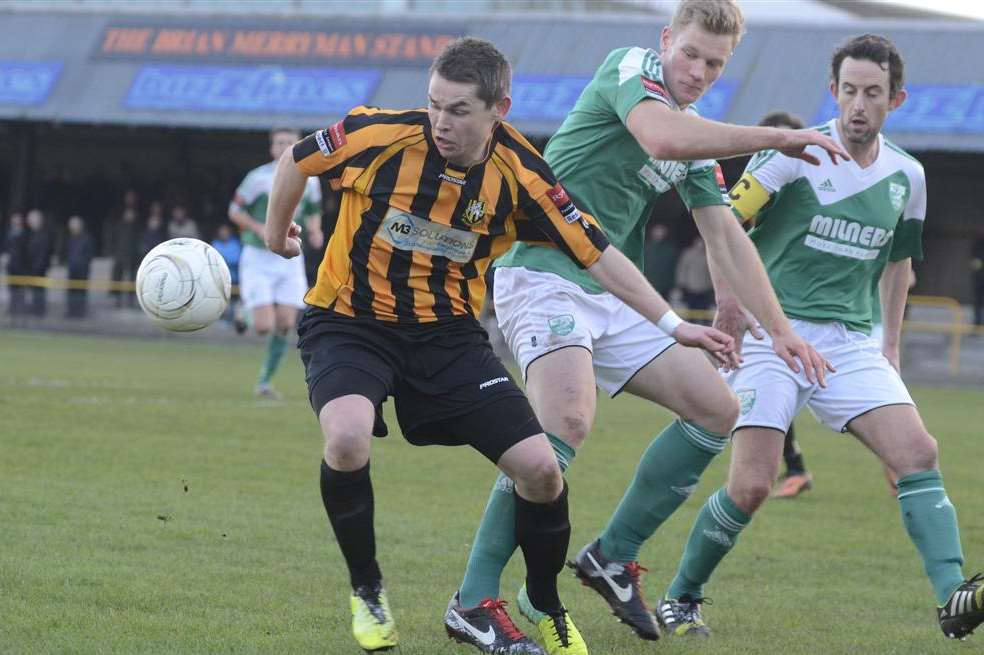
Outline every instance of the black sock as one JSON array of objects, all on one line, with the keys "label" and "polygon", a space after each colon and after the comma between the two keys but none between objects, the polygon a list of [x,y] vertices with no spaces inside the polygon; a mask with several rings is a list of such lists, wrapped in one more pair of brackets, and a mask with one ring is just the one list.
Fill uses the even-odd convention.
[{"label": "black sock", "polygon": [[804,474],[806,471],[801,451],[795,438],[795,433],[793,425],[790,425],[789,429],[785,436],[783,455],[787,470],[787,475],[793,475]]},{"label": "black sock", "polygon": [[352,589],[362,585],[371,585],[381,581],[381,573],[375,558],[374,513],[374,501],[368,463],[361,469],[349,472],[337,471],[330,468],[322,459],[320,482],[321,494],[328,517],[349,570]]},{"label": "black sock", "polygon": [[571,532],[568,514],[568,488],[565,480],[563,492],[553,501],[546,503],[535,503],[522,498],[518,493],[514,493],[516,508],[515,537],[523,553],[527,571],[526,583],[529,599],[535,608],[548,614],[561,611],[556,578],[564,566]]}]

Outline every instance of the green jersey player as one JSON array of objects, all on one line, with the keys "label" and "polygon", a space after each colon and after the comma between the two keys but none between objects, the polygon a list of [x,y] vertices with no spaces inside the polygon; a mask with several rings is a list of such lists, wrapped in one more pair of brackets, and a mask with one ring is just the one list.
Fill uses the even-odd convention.
[{"label": "green jersey player", "polygon": [[[937,598],[939,624],[947,637],[964,638],[984,620],[984,589],[979,576],[964,581],[957,517],[946,493],[938,466],[937,443],[926,429],[899,374],[899,341],[912,257],[922,257],[921,237],[926,207],[926,188],[922,165],[879,133],[887,115],[904,101],[903,63],[893,44],[881,36],[866,35],[851,39],[834,52],[831,87],[840,115],[819,129],[842,142],[854,161],[838,166],[806,167],[774,150],[756,154],[730,195],[741,218],[757,217],[751,234],[784,310],[799,334],[810,341],[835,368],[824,389],[787,373],[766,340],[744,339],[744,364],[728,376],[742,406],[734,432],[729,483],[711,496],[697,517],[677,573],[657,611],[660,620],[677,634],[709,634],[699,609],[705,583],[768,494],[779,468],[784,433],[803,404],[831,429],[853,434],[897,474],[898,499],[905,528],[919,551]],[[727,281],[718,280],[718,327],[740,339],[746,327],[746,314],[729,294]],[[884,342],[871,338],[874,292],[880,283]]]},{"label": "green jersey player", "polygon": [[[642,456],[637,475],[600,540],[586,546],[573,562],[579,576],[608,601],[614,612],[643,638],[656,639],[660,632],[639,593],[639,567],[635,562],[641,544],[693,491],[700,473],[724,446],[738,414],[738,400],[704,356],[695,349],[677,346],[685,324],[662,332],[571,265],[554,248],[518,245],[497,262],[494,297],[498,322],[526,380],[528,396],[564,467],[568,465],[594,423],[597,385],[613,396],[623,390],[671,409],[680,416],[657,437]],[[820,132],[728,125],[701,119],[692,105],[719,78],[744,29],[740,9],[731,0],[683,1],[661,37],[661,52],[639,47],[616,49],[606,58],[544,153],[572,200],[598,218],[610,241],[642,269],[643,234],[656,197],[674,188],[692,210],[713,264],[735,283],[740,297],[772,336],[777,353],[797,372],[802,364],[810,383],[823,378],[823,359],[793,331],[779,307],[754,248],[731,214],[715,158],[756,152],[764,144],[816,164],[806,145],[817,145],[835,157],[844,150]],[[467,607],[498,596],[501,571],[516,547],[512,524],[512,484],[502,476],[494,486],[474,544],[460,592],[460,603]],[[629,531],[627,517],[645,514],[645,525]],[[662,319],[664,323],[681,321],[671,312]]]},{"label": "green jersey player", "polygon": [[[296,324],[298,311],[304,307],[304,296],[307,286],[303,259],[286,260],[271,252],[264,246],[264,226],[277,161],[283,152],[299,140],[299,133],[291,128],[276,127],[270,131],[270,154],[273,160],[250,171],[236,190],[228,212],[230,220],[240,228],[243,247],[240,263],[240,295],[257,333],[263,336],[269,335],[267,350],[255,389],[256,396],[272,398],[279,397],[270,382],[286,350],[287,334]],[[321,227],[321,191],[317,178],[310,178],[295,217],[305,228],[305,237],[312,246],[319,249],[323,242]],[[237,322],[237,330],[243,331],[246,325]]]}]

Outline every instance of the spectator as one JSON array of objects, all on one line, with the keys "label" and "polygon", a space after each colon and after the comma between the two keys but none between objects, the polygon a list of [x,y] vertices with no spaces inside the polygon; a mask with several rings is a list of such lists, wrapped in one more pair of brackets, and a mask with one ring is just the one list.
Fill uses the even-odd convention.
[{"label": "spectator", "polygon": [[[681,290],[684,302],[689,310],[707,310],[712,307],[714,298],[714,291],[707,262],[705,244],[701,237],[697,236],[692,243],[681,254],[676,270],[676,284]],[[699,322],[709,324],[710,322],[702,318]]]},{"label": "spectator", "polygon": [[142,234],[140,242],[140,258],[141,260],[148,252],[159,244],[168,239],[168,233],[164,223],[163,208],[159,201],[155,201],[150,204],[146,225]]},{"label": "spectator", "polygon": [[[113,259],[112,274],[112,280],[117,283],[125,281],[131,282],[135,279],[135,275],[140,259],[140,242],[139,238],[140,232],[137,207],[133,206],[126,206],[122,211],[118,219],[111,224],[109,235],[109,253]],[[117,288],[111,292],[115,300],[115,307],[121,307],[125,304],[131,307],[135,306],[135,294],[129,291],[124,292]],[[124,197],[136,197],[134,192],[128,191]]]},{"label": "spectator", "polygon": [[[229,267],[232,285],[239,285],[239,262],[242,251],[242,245],[239,239],[233,232],[229,224],[225,223],[219,225],[216,236],[211,245],[217,250]],[[236,302],[234,298],[223,315],[224,320],[231,321],[236,310],[235,306]]]},{"label": "spectator", "polygon": [[[27,225],[29,229],[27,241],[27,263],[29,276],[46,277],[50,266],[52,254],[52,240],[50,232],[45,224],[44,217],[41,211],[37,209],[31,209],[27,215]],[[41,317],[46,314],[47,306],[46,287],[40,284],[36,284],[30,287],[31,295],[30,311],[33,315]]]},{"label": "spectator", "polygon": [[651,223],[648,229],[648,239],[644,248],[645,275],[652,285],[664,298],[669,299],[669,295],[675,285],[675,271],[679,254],[679,246],[669,239],[669,232],[666,225],[659,223]]},{"label": "spectator", "polygon": [[[6,273],[11,276],[24,276],[29,274],[29,268],[27,262],[27,244],[28,234],[25,228],[23,215],[18,212],[10,214],[7,230],[4,238],[3,249],[7,254]],[[25,288],[22,284],[9,284],[10,298],[8,309],[11,316],[19,316],[26,313]]]},{"label": "spectator", "polygon": [[188,216],[185,207],[181,205],[175,205],[171,211],[171,217],[167,225],[168,238],[189,238],[200,239],[200,234],[196,222]]},{"label": "spectator", "polygon": [[[67,266],[69,280],[89,282],[90,268],[95,250],[93,238],[87,231],[83,219],[77,215],[72,215],[68,221],[68,236],[66,240],[63,255],[63,259]],[[67,294],[67,304],[66,317],[73,318],[84,318],[87,312],[88,289],[70,287]]]},{"label": "spectator", "polygon": [[974,291],[974,317],[975,325],[980,326],[984,325],[984,230],[980,235],[973,245],[971,257],[972,283]]}]

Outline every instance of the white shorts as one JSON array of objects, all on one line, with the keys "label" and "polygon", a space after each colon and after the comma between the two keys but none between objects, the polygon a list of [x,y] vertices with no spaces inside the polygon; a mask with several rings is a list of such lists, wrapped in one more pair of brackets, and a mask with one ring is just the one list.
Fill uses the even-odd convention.
[{"label": "white shorts", "polygon": [[535,271],[520,267],[495,268],[494,277],[494,302],[498,324],[513,355],[520,366],[525,380],[528,367],[537,358],[559,349],[572,346],[582,347],[591,352],[597,386],[612,396],[616,395],[638,371],[677,342],[610,293],[589,294],[575,284],[554,274]]},{"label": "white shorts", "polygon": [[815,323],[791,318],[792,327],[836,368],[836,372],[826,374],[827,388],[809,384],[802,372],[796,374],[775,354],[768,335],[761,342],[746,334],[742,347],[744,362],[737,371],[725,374],[726,379],[739,398],[741,410],[735,429],[746,427],[766,427],[785,432],[800,409],[806,404],[818,421],[839,432],[844,432],[851,420],[873,409],[884,406],[914,403],[901,378],[881,352],[881,344],[866,334],[850,330],[840,323]]},{"label": "white shorts", "polygon": [[265,249],[245,244],[239,263],[240,275],[240,295],[246,308],[250,310],[257,307],[276,304],[305,308],[304,299],[308,287],[305,272],[303,255],[290,259],[286,259]]}]

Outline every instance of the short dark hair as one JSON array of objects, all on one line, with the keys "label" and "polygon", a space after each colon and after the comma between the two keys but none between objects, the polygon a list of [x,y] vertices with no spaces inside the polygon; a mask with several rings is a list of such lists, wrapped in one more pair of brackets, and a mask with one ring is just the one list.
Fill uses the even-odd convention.
[{"label": "short dark hair", "polygon": [[288,126],[281,125],[279,126],[275,126],[269,130],[269,136],[271,143],[276,134],[281,133],[290,133],[295,135],[295,139],[300,138],[300,131],[292,127]]},{"label": "short dark hair", "polygon": [[489,107],[505,98],[510,93],[511,79],[511,66],[504,56],[490,41],[472,37],[462,37],[448,44],[434,60],[430,68],[430,74],[438,73],[443,78],[456,83],[469,83],[477,85],[477,96]]},{"label": "short dark hair", "polygon": [[797,116],[788,112],[782,111],[772,111],[763,116],[757,125],[765,127],[786,127],[794,129],[802,129],[804,125],[803,121]]},{"label": "short dark hair", "polygon": [[893,43],[888,39],[879,35],[865,34],[849,39],[843,43],[834,51],[831,62],[831,78],[836,86],[839,86],[839,75],[842,62],[846,58],[871,61],[888,70],[889,74],[889,95],[894,98],[904,85],[904,63],[901,56]]}]

